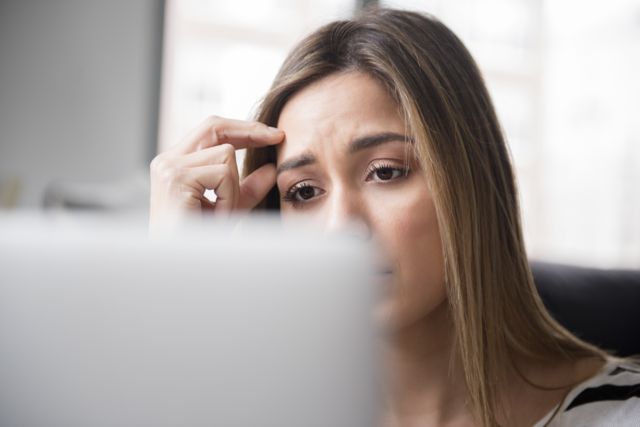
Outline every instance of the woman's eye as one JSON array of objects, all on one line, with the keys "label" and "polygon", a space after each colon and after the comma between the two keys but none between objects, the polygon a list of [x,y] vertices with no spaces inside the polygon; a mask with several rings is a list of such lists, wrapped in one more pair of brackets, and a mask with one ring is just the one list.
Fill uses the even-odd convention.
[{"label": "woman's eye", "polygon": [[389,181],[408,175],[409,170],[405,168],[401,168],[390,166],[375,166],[370,172],[367,177],[367,181]]},{"label": "woman's eye", "polygon": [[322,190],[312,185],[303,183],[298,185],[294,186],[287,191],[283,197],[283,200],[289,202],[296,204],[297,203],[304,203],[322,194]]},{"label": "woman's eye", "polygon": [[296,193],[296,195],[299,200],[303,200],[305,201],[310,199],[314,197],[316,192],[314,187],[308,186],[307,186],[300,188]]}]

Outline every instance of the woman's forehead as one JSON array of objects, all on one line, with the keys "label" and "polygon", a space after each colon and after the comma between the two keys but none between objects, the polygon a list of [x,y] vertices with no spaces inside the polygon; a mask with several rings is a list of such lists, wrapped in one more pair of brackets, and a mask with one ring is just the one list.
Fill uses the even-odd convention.
[{"label": "woman's forehead", "polygon": [[365,116],[382,116],[397,115],[397,105],[380,83],[365,73],[354,71],[332,74],[300,90],[291,97],[282,109],[278,123],[278,127],[290,126],[301,121],[306,123],[340,118],[344,119],[349,117],[358,118]]},{"label": "woman's forehead", "polygon": [[396,104],[386,91],[376,80],[361,72],[350,72],[331,75],[303,89],[292,97],[283,108],[277,126],[285,132],[285,140],[278,148],[278,153],[294,154],[307,150],[320,149],[328,143],[335,148],[347,144],[355,139],[372,133],[389,132],[403,132],[405,128]]}]

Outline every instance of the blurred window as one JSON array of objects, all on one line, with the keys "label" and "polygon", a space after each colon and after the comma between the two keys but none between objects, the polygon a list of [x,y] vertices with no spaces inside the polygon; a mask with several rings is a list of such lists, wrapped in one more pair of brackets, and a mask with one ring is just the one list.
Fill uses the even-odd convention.
[{"label": "blurred window", "polygon": [[[382,0],[381,5],[429,12],[444,22],[465,42],[478,62],[489,87],[514,158],[519,183],[526,241],[532,258],[591,265],[640,267],[640,121],[636,118],[640,112],[640,3],[633,0],[613,0],[601,2],[518,0]],[[351,0],[238,0],[226,3],[201,0],[175,0],[168,3],[160,150],[176,142],[201,120],[211,114],[237,118],[250,118],[286,55],[296,41],[325,22],[350,16],[359,2]]]}]

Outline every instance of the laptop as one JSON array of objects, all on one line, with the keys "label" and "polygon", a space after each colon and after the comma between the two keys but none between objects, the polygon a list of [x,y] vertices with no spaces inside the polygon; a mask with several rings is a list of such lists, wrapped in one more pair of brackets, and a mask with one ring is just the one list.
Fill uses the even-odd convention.
[{"label": "laptop", "polygon": [[86,217],[0,216],[0,425],[4,427],[225,426],[319,426],[371,426],[377,423],[380,404],[379,333],[371,316],[379,292],[370,284],[371,250],[356,239],[317,236],[307,230],[284,230],[273,220],[244,220],[241,228],[228,222],[196,227],[167,239],[149,240],[144,221],[116,221]]}]

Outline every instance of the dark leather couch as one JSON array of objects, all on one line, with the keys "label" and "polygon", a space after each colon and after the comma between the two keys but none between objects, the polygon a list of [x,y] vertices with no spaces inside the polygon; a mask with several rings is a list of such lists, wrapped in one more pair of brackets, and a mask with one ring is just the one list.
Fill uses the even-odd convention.
[{"label": "dark leather couch", "polygon": [[539,262],[531,262],[535,282],[544,304],[557,321],[579,337],[621,356],[640,354],[640,270],[605,270]]}]

